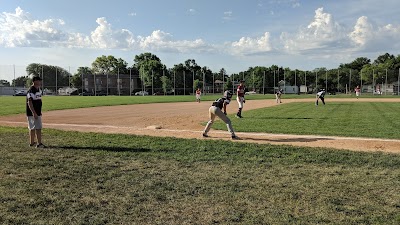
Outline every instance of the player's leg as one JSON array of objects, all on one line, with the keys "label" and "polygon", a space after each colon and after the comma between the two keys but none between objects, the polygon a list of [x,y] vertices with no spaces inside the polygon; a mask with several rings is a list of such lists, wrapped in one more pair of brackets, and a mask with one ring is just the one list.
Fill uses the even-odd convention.
[{"label": "player's leg", "polygon": [[215,112],[217,108],[213,106],[209,108],[209,120],[203,132],[203,136],[206,137],[208,137],[208,135],[207,135],[212,126],[213,123],[215,119]]},{"label": "player's leg", "polygon": [[34,126],[35,126],[34,122],[35,120],[33,116],[28,116],[27,119],[28,123],[29,137],[29,144],[30,146],[34,146],[35,144],[35,131]]},{"label": "player's leg", "polygon": [[320,97],[321,100],[324,105],[325,105],[324,97]]},{"label": "player's leg", "polygon": [[315,105],[318,106],[319,97],[317,96],[316,100]]},{"label": "player's leg", "polygon": [[236,136],[233,129],[231,122],[231,121],[218,107],[217,110],[216,109],[215,113],[220,119],[226,123],[228,131],[231,133],[232,138],[236,138]]},{"label": "player's leg", "polygon": [[35,147],[40,148],[45,148],[45,147],[42,142],[42,123],[41,116],[39,116],[35,121],[36,139],[37,137],[38,145]]},{"label": "player's leg", "polygon": [[243,107],[243,97],[238,97],[237,100],[239,107],[238,111],[236,116],[239,118],[242,118],[242,115],[241,115]]}]

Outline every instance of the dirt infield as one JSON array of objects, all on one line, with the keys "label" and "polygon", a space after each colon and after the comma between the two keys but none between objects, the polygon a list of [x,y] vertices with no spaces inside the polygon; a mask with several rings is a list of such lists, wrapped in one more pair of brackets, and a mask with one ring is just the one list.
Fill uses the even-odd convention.
[{"label": "dirt infield", "polygon": [[[201,132],[204,127],[200,124],[207,121],[207,113],[211,102],[203,102],[199,104],[195,102],[186,102],[182,103],[165,103],[113,106],[90,108],[64,110],[45,112],[43,119],[45,127],[63,130],[69,130],[87,132],[118,133],[142,135],[161,136],[171,136],[181,138],[201,138]],[[324,136],[251,133],[239,133],[237,133],[241,138],[241,142],[267,143],[280,145],[284,144],[296,146],[323,147],[361,151],[380,151],[396,153],[400,153],[400,140],[394,140],[367,138],[355,138]],[[26,126],[26,119],[24,115],[7,116],[0,117],[1,124],[12,126]],[[275,100],[253,100],[247,101],[244,111],[248,110],[260,108],[276,106]],[[400,99],[386,99],[373,98],[369,99],[359,99],[358,102],[400,102]],[[229,139],[228,133],[223,131],[213,131],[211,139]],[[294,102],[313,102],[315,99],[288,99],[282,104]],[[355,99],[329,99],[330,102],[346,102],[355,101]],[[236,107],[236,101],[228,109],[231,113]]]}]

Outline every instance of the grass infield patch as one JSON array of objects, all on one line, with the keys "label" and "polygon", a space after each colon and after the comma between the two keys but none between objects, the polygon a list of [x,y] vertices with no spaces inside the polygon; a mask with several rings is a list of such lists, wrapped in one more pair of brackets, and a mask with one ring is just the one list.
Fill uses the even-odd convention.
[{"label": "grass infield patch", "polygon": [[[195,96],[43,96],[43,110],[46,111],[68,109],[83,108],[103,106],[127,105],[140,104],[158,103],[179,102],[186,102],[195,101]],[[8,97],[0,96],[0,103],[2,107],[0,111],[0,116],[24,113],[25,111],[25,97],[21,96],[14,97],[10,96]],[[260,95],[247,95],[246,99],[250,100],[261,99],[273,99],[276,97],[271,94],[264,95],[258,94]],[[286,95],[282,98],[287,99],[315,98],[315,95]],[[208,101],[215,100],[223,94],[219,95],[202,95],[202,101]],[[335,96],[329,96],[335,98],[353,98],[349,95],[337,95]],[[362,97],[375,97],[371,95],[366,95]],[[386,97],[390,98],[394,96],[378,96],[381,97]]]},{"label": "grass infield patch", "polygon": [[[293,103],[285,104],[273,107],[259,109],[243,112],[243,119],[236,119],[232,113],[230,116],[235,131],[246,132],[280,133],[289,134],[320,135],[358,137],[364,137],[400,139],[400,103],[360,102],[330,102],[327,99],[327,104],[316,107],[313,103]],[[226,125],[219,121],[212,128],[226,130]],[[228,111],[234,111],[234,108],[228,108]]]},{"label": "grass infield patch", "polygon": [[282,146],[263,145],[234,142],[206,140],[191,140],[123,135],[69,132],[44,129],[44,139],[49,149],[35,149],[27,146],[27,129],[0,127],[0,224],[205,224],[302,224],[307,223],[362,224],[400,224],[400,155],[380,153],[368,153]]}]

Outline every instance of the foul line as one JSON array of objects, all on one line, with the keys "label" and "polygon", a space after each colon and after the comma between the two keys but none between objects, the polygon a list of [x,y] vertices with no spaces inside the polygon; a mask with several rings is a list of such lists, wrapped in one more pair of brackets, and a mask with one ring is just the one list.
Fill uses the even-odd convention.
[{"label": "foul line", "polygon": [[[359,137],[345,137],[333,136],[311,135],[284,134],[261,133],[247,132],[235,132],[239,135],[248,136],[262,136],[284,138],[302,138],[309,139],[344,140],[369,141],[397,142],[400,142],[400,140],[396,139],[367,138]],[[79,124],[74,124],[52,123],[43,123],[43,125],[51,126],[70,127],[96,128],[101,129],[101,128],[122,129],[126,129],[138,131],[143,131],[156,130],[169,132],[186,133],[197,133],[201,135],[202,131],[189,130],[167,129],[156,129],[152,128],[132,127],[121,126],[105,125],[101,125]],[[24,122],[0,121],[0,124],[26,125],[28,123]],[[227,134],[227,131],[214,131],[211,133],[222,134]]]}]

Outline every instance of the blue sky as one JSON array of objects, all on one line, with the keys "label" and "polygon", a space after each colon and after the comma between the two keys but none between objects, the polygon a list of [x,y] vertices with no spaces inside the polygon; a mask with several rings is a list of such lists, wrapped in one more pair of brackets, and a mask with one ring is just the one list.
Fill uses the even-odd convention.
[{"label": "blue sky", "polygon": [[81,66],[89,66],[98,55],[113,55],[124,59],[131,65],[135,55],[144,52],[151,52],[159,56],[169,68],[190,58],[194,58],[202,66],[209,66],[213,71],[224,67],[229,74],[259,65],[268,66],[275,64],[286,67],[302,69],[312,69],[320,67],[335,68],[341,63],[349,62],[362,55],[374,59],[379,55],[388,52],[395,55],[400,54],[400,0],[354,0],[350,1],[340,0],[249,0],[245,1],[233,0],[153,0],[147,1],[131,0],[97,1],[57,0],[0,0],[0,79],[12,80],[8,65],[16,64],[20,68],[34,62],[74,68]]}]

